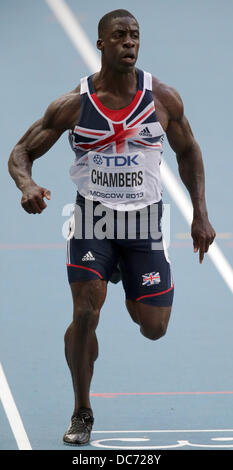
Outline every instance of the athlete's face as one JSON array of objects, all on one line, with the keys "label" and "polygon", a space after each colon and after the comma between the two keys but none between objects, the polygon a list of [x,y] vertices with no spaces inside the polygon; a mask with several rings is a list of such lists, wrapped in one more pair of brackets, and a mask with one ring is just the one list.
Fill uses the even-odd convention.
[{"label": "athlete's face", "polygon": [[137,22],[134,18],[128,17],[118,18],[112,19],[104,33],[103,38],[97,41],[97,46],[102,52],[102,58],[105,64],[119,71],[124,72],[132,70],[136,62],[138,56],[139,42],[139,27]]}]

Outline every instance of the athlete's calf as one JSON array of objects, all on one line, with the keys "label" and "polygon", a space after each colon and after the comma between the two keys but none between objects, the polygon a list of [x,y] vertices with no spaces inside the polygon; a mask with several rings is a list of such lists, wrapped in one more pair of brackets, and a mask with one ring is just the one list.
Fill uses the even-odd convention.
[{"label": "athlete's calf", "polygon": [[65,353],[68,365],[71,372],[75,397],[75,405],[73,415],[76,415],[79,407],[91,408],[89,392],[90,392],[90,385],[93,373],[94,362],[98,356],[98,344],[95,332],[99,319],[100,311],[106,297],[106,281],[99,280],[81,281],[74,282],[70,284],[73,298],[73,321],[65,333]]}]

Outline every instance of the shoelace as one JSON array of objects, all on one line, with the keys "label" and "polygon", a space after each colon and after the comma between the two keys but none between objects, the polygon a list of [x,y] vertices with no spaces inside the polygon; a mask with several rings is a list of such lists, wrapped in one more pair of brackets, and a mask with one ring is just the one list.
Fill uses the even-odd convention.
[{"label": "shoelace", "polygon": [[92,417],[88,415],[89,416],[77,416],[79,417],[74,416],[71,420],[71,425],[69,429],[69,433],[77,433],[75,432],[81,431],[81,432],[85,431],[91,427],[93,423],[93,419]]}]

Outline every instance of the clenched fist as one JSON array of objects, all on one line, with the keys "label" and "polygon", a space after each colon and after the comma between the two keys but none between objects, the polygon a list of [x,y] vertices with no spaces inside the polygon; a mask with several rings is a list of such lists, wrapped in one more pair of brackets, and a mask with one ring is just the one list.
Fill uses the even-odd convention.
[{"label": "clenched fist", "polygon": [[36,184],[30,184],[22,191],[22,195],[21,204],[25,211],[31,214],[40,214],[47,206],[45,202],[44,203],[44,198],[48,199],[49,201],[51,198],[51,192],[45,188],[37,186]]}]

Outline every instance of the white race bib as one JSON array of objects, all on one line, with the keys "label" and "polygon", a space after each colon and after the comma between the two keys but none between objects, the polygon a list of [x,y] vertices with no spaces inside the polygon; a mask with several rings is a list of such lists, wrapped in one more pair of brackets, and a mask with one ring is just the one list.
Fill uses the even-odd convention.
[{"label": "white race bib", "polygon": [[144,196],[145,172],[145,157],[143,153],[137,151],[125,154],[106,154],[90,151],[88,154],[89,178],[89,194],[94,197],[99,197],[104,199],[113,198],[113,194],[116,200],[126,201],[129,202],[133,199],[142,200]]}]

